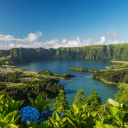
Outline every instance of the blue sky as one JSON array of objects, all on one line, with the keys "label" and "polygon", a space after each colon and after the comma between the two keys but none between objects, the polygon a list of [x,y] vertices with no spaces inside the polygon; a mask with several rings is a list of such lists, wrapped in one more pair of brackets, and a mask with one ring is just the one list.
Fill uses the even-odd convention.
[{"label": "blue sky", "polygon": [[127,43],[128,41],[127,37],[128,33],[128,0],[0,0],[0,49],[9,49],[15,47],[23,47],[27,48],[32,47],[32,48],[39,47],[49,48],[68,47],[79,47],[83,46],[105,44],[105,45],[112,44],[116,44]]}]

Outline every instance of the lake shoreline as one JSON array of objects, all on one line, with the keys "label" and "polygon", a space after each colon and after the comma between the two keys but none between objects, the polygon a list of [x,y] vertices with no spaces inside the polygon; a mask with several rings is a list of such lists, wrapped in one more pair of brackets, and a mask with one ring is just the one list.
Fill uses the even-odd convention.
[{"label": "lake shoreline", "polygon": [[108,97],[113,99],[115,94],[117,94],[119,90],[116,86],[109,86],[109,83],[107,87],[106,84],[100,81],[99,81],[92,79],[92,73],[88,72],[80,72],[68,70],[68,68],[73,67],[86,67],[92,69],[100,69],[105,70],[105,67],[113,65],[110,61],[94,60],[86,60],[80,59],[82,60],[50,60],[37,62],[33,62],[16,65],[16,67],[26,67],[28,68],[24,70],[30,71],[34,71],[38,72],[41,70],[47,70],[52,72],[53,73],[61,75],[61,74],[65,74],[67,73],[75,76],[75,77],[67,79],[68,80],[62,79],[64,78],[59,79],[59,84],[63,85],[65,92],[66,92],[67,100],[70,104],[71,105],[74,100],[74,96],[76,96],[76,92],[81,88],[85,91],[85,95],[87,98],[90,94],[91,90],[95,88],[98,92],[102,99],[102,103],[104,104],[108,98]]},{"label": "lake shoreline", "polygon": [[[99,78],[95,78],[93,79],[97,79],[105,83],[109,84],[113,84],[118,86],[120,84],[116,83],[107,81],[104,79]],[[92,78],[93,78],[93,77],[92,76]]]}]

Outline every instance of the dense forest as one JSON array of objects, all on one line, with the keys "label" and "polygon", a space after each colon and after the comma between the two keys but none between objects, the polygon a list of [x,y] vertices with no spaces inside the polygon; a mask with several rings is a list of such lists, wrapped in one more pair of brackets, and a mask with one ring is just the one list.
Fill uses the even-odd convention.
[{"label": "dense forest", "polygon": [[8,95],[9,96],[16,100],[20,100],[25,99],[25,104],[29,104],[28,103],[27,97],[30,96],[33,98],[34,98],[40,93],[41,93],[43,98],[45,99],[47,98],[51,98],[56,97],[61,89],[63,89],[63,86],[59,84],[58,85],[58,80],[49,78],[42,78],[44,79],[34,80],[28,80],[24,81],[22,85],[18,86],[14,86],[6,87],[4,84],[0,83],[0,95],[4,94],[6,96]]},{"label": "dense forest", "polygon": [[24,62],[41,60],[52,59],[106,59],[110,60],[114,59],[119,60],[128,60],[128,55],[127,57],[128,51],[128,44],[126,43],[127,44],[107,45],[97,45],[80,47],[64,48],[53,49],[35,48],[15,48],[8,50],[0,50],[0,59],[1,63],[7,63],[5,64],[16,63],[20,63]]},{"label": "dense forest", "polygon": [[[58,83],[59,79],[63,77],[64,78],[68,77],[70,75],[68,74],[57,75],[56,73],[56,76],[51,72],[45,70],[41,70],[40,72],[25,71],[21,68],[14,68],[13,65],[11,69],[11,66],[7,66],[9,67],[0,67],[0,95],[9,96],[14,99],[16,100],[20,100],[24,99],[25,100],[24,104],[27,105],[29,104],[28,98],[26,97],[30,96],[33,98],[35,98],[40,92],[43,98],[43,99],[52,98],[56,97],[58,94],[60,90],[64,89],[64,87]],[[51,73],[54,76],[50,76]],[[46,75],[43,75],[44,74]]]},{"label": "dense forest", "polygon": [[81,72],[96,72],[98,70],[94,69],[87,68],[79,67],[71,67],[67,69],[69,70]]},{"label": "dense forest", "polygon": [[124,70],[110,71],[111,70],[105,71],[106,70],[102,71],[98,71],[93,73],[92,76],[93,78],[97,78],[101,80],[103,79],[103,80],[114,83],[120,83],[118,82],[124,83],[128,83],[128,70]]}]

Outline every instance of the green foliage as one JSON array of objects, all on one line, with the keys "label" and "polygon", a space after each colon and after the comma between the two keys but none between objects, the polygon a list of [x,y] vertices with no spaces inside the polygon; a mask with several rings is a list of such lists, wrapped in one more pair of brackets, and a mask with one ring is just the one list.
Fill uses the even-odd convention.
[{"label": "green foliage", "polygon": [[23,103],[28,104],[29,102],[29,101],[27,97],[30,96],[28,97],[36,98],[36,96],[40,93],[42,93],[42,95],[44,99],[48,98],[52,98],[56,97],[59,92],[59,90],[63,89],[63,86],[59,84],[58,85],[58,80],[49,78],[39,78],[41,79],[36,80],[38,79],[32,80],[25,80],[23,83],[26,85],[22,85],[13,87],[13,86],[11,87],[7,87],[3,90],[0,91],[0,94],[5,94],[5,96],[9,95],[11,97],[16,100],[21,100],[25,99],[25,102]]},{"label": "green foliage", "polygon": [[0,128],[18,128],[17,124],[19,123],[20,119],[18,108],[21,107],[22,103],[23,105],[24,100],[18,101],[13,100],[12,98],[8,96],[5,100],[4,98],[4,95],[0,95]]},{"label": "green foliage", "polygon": [[[0,112],[0,124],[1,128],[6,127],[8,126],[9,128],[8,124],[9,126],[9,123],[11,128],[11,124],[16,124],[19,122],[19,117],[20,119],[18,110],[14,110],[16,111],[13,111],[5,115],[6,114],[1,114]],[[13,126],[14,125],[12,125],[12,126]]]},{"label": "green foliage", "polygon": [[1,59],[0,62],[2,64],[4,64],[9,63],[9,64],[25,62],[41,60],[54,59],[99,59],[106,60],[104,59],[111,60],[115,59],[118,60],[128,60],[128,55],[127,57],[128,51],[128,44],[126,43],[127,44],[107,45],[97,45],[80,47],[66,48],[51,49],[37,48],[15,48],[8,50],[0,50],[0,58],[4,57],[4,59]]},{"label": "green foliage", "polygon": [[92,90],[90,95],[87,99],[86,97],[85,99],[84,92],[81,88],[80,90],[77,90],[77,96],[75,96],[75,99],[73,103],[74,104],[79,108],[85,104],[87,104],[92,112],[92,110],[97,110],[101,104],[101,97],[100,97],[95,89]]},{"label": "green foliage", "polygon": [[63,74],[59,76],[62,78],[68,78],[75,77],[73,75],[67,74]]},{"label": "green foliage", "polygon": [[128,95],[128,88],[126,87],[121,87],[118,93],[118,94],[115,95],[116,99],[114,100],[121,104],[122,103],[127,105],[128,107],[128,97],[127,99]]},{"label": "green foliage", "polygon": [[2,113],[4,110],[4,114],[7,114],[15,110],[16,110],[23,104],[24,100],[16,101],[11,98],[12,97],[9,97],[8,95],[6,99],[1,98],[4,96],[2,95],[1,94],[0,101],[0,112]]},{"label": "green foliage", "polygon": [[44,75],[51,76],[55,75],[51,72],[46,70],[43,70],[39,71],[39,74]]},{"label": "green foliage", "polygon": [[91,92],[90,96],[88,97],[86,102],[89,106],[95,110],[96,108],[97,110],[97,106],[98,108],[101,104],[101,98],[98,94],[98,93],[94,88]]},{"label": "green foliage", "polygon": [[[0,82],[15,82],[15,83],[19,82],[21,82],[17,79],[21,77],[22,73],[23,72],[15,72],[13,73],[0,73]],[[18,82],[16,82],[16,81],[17,81]]]},{"label": "green foliage", "polygon": [[119,103],[109,98],[108,101],[108,103],[114,106],[119,106]]},{"label": "green foliage", "polygon": [[33,107],[37,109],[40,113],[44,110],[49,110],[50,109],[49,105],[50,101],[46,100],[45,101],[42,97],[42,95],[40,92],[39,95],[34,99],[36,100],[32,99],[34,98],[28,97]]},{"label": "green foliage", "polygon": [[81,89],[79,90],[77,90],[77,96],[75,96],[75,99],[73,103],[74,104],[78,107],[80,108],[80,107],[86,103],[86,99],[84,95],[84,91]]},{"label": "green foliage", "polygon": [[119,83],[120,82],[127,83],[128,81],[128,70],[124,69],[122,70],[112,70],[98,71],[93,73],[92,76],[93,78],[97,78],[101,80],[104,80],[108,82]]},{"label": "green foliage", "polygon": [[[63,118],[60,118],[57,112],[55,111],[53,112],[52,117],[50,117],[44,122],[43,123],[35,122],[29,123],[31,122],[27,122],[27,124],[21,123],[21,119],[19,115],[18,109],[23,102],[24,101],[14,101],[12,98],[8,97],[4,100],[4,95],[0,95],[0,128],[44,128],[42,127],[49,128],[128,128],[128,109],[126,104],[119,103],[111,99],[110,98],[107,102],[107,107],[104,113],[103,110],[103,106],[100,105],[100,101],[101,102],[96,90],[92,90],[91,94],[87,99],[85,104],[81,105],[81,107],[78,107],[74,102],[70,109],[63,110]],[[33,106],[41,112],[43,110],[49,109],[49,107],[48,102],[44,101],[42,97],[41,92],[36,98],[35,100],[29,97],[30,100]],[[63,90],[61,90],[59,96],[61,97],[59,101],[63,103],[62,101],[65,101],[65,95]],[[83,97],[83,99],[85,99],[83,96],[83,90],[78,90],[79,95]],[[91,108],[93,107],[97,107],[97,105],[98,105],[100,109],[99,110],[95,110],[94,108],[90,112],[90,106]],[[91,102],[95,102],[91,104],[90,105],[87,101],[89,100]],[[6,109],[6,105],[8,109],[10,106],[10,110]],[[65,102],[64,106],[65,106],[66,102]]]},{"label": "green foliage", "polygon": [[6,89],[4,88],[6,87],[5,83],[0,83],[0,90]]},{"label": "green foliage", "polygon": [[65,92],[62,90],[60,90],[60,92],[56,98],[56,103],[54,104],[54,108],[56,108],[58,112],[63,113],[65,109],[66,110],[69,109],[68,102],[66,100]]},{"label": "green foliage", "polygon": [[103,127],[108,127],[112,128],[110,127],[114,128],[112,127],[119,128],[117,127],[123,128],[127,128],[128,126],[128,110],[125,105],[126,104],[122,105],[117,105],[118,103],[115,104],[115,100],[114,102],[111,98],[111,100],[108,100],[108,103],[113,105],[114,106],[109,105],[111,106],[107,107],[107,111],[109,112],[109,117],[105,118],[101,118],[103,119],[100,121],[96,121],[96,123],[95,127],[97,128],[102,126]]},{"label": "green foliage", "polygon": [[67,78],[74,77],[73,75],[67,74],[58,75],[46,70],[41,70],[41,71],[37,73],[39,74],[49,76],[59,77],[63,78]]},{"label": "green foliage", "polygon": [[29,123],[31,122],[27,122],[27,127],[30,128],[49,128],[49,124],[50,126],[49,122],[44,122],[40,124],[39,124],[35,122]]},{"label": "green foliage", "polygon": [[3,127],[5,128],[19,128],[19,127],[13,124],[8,124]]},{"label": "green foliage", "polygon": [[56,111],[54,111],[52,117],[49,118],[51,122],[51,127],[56,128],[65,128],[66,126],[66,122],[65,124],[66,119],[65,118],[61,119],[60,118]]},{"label": "green foliage", "polygon": [[84,128],[84,127],[88,128],[93,126],[94,124],[94,117],[86,110],[88,110],[87,108],[87,104],[84,105],[79,108],[74,104],[73,104],[71,109],[70,110],[66,110],[64,114],[65,114],[65,117],[64,117],[67,121],[67,127],[70,128]]},{"label": "green foliage", "polygon": [[94,72],[98,70],[94,69],[87,68],[79,67],[69,67],[71,68],[67,68],[70,70],[82,72]]}]

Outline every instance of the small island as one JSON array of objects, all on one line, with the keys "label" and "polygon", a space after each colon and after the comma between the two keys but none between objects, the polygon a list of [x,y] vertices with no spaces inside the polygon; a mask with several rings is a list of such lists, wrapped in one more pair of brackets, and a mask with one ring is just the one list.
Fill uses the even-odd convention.
[{"label": "small island", "polygon": [[81,72],[96,72],[97,70],[98,69],[93,69],[80,67],[71,67],[67,69],[69,70]]}]

